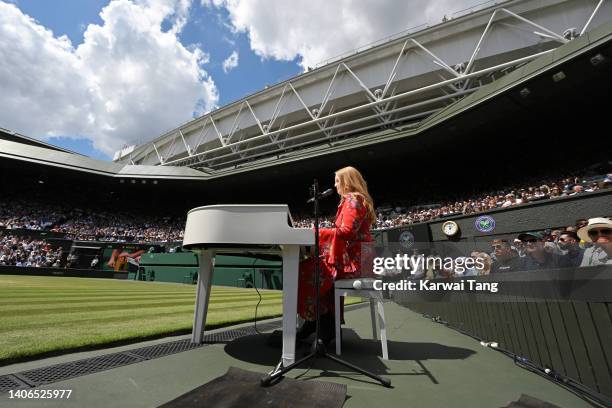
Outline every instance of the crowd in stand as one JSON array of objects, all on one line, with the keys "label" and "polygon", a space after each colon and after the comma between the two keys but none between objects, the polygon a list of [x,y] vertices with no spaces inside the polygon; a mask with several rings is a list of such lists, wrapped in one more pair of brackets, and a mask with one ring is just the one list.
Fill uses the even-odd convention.
[{"label": "crowd in stand", "polygon": [[[441,204],[428,204],[420,206],[415,206],[409,209],[401,207],[378,209],[375,229],[385,229],[433,220],[439,218],[457,215],[466,215],[498,208],[504,208],[537,201],[577,195],[583,193],[591,192],[606,188],[612,187],[612,174],[608,174],[604,177],[594,178],[590,180],[583,179],[579,177],[563,178],[559,180],[541,180],[538,184],[523,186],[511,186],[496,192],[492,192]],[[314,220],[306,218],[297,222],[298,226],[311,228],[314,224]],[[325,217],[321,223],[321,227],[332,227],[334,221],[332,217]]]},{"label": "crowd in stand", "polygon": [[[17,229],[46,230],[63,234],[67,238],[79,240],[125,242],[177,242],[182,240],[185,217],[150,217],[117,211],[113,212],[87,209],[69,208],[22,200],[12,200],[5,202],[0,201],[0,229]],[[456,215],[477,213],[497,208],[503,208],[541,200],[575,195],[595,191],[612,186],[612,173],[604,177],[586,179],[575,177],[556,180],[545,180],[529,185],[509,187],[500,191],[460,199],[442,204],[430,204],[410,207],[379,208],[375,229],[386,229]],[[313,227],[313,219],[304,218],[295,222],[297,227]],[[321,227],[333,227],[333,217],[322,218]]]},{"label": "crowd in stand", "polygon": [[[459,270],[445,267],[441,262],[423,262],[422,266],[404,271],[395,269],[386,274],[391,276],[401,274],[406,278],[421,279],[431,279],[443,277],[461,277],[485,275],[508,272],[538,270],[553,268],[582,267],[604,265],[612,265],[612,216],[577,220],[575,224],[557,229],[522,233],[512,240],[504,239],[494,239],[488,251],[473,251],[463,258],[480,259],[482,263]],[[443,258],[444,254],[439,254],[433,246],[425,251],[414,249],[409,256],[416,257],[422,256],[426,259]]]},{"label": "crowd in stand", "polygon": [[173,219],[172,217],[154,218],[117,212],[112,212],[99,211],[94,213],[77,209],[73,211],[71,218],[58,225],[54,226],[50,231],[63,233],[76,240],[114,241],[119,242],[172,242],[181,241],[183,237],[184,219]]},{"label": "crowd in stand", "polygon": [[63,220],[68,218],[69,212],[67,208],[55,205],[43,204],[38,204],[21,199],[15,199],[8,201],[0,201],[0,228],[15,229],[42,230],[47,230]]},{"label": "crowd in stand", "polygon": [[44,240],[38,239],[33,239],[30,237],[22,237],[10,235],[3,235],[0,231],[0,265],[4,266],[33,267],[62,267],[62,247],[53,248],[52,244]]},{"label": "crowd in stand", "polygon": [[73,208],[70,209],[38,202],[17,200],[8,202],[0,202],[0,229],[15,229],[44,230],[62,234],[68,238],[78,240],[124,242],[174,242],[181,241],[183,236],[184,218],[160,217],[149,217],[122,212],[112,212],[97,210]]},{"label": "crowd in stand", "polygon": [[520,234],[512,243],[506,240],[493,240],[492,245],[492,254],[493,262],[491,272],[507,272],[517,270],[529,270],[555,268],[606,265],[612,265],[612,216],[578,220],[575,225],[552,230],[537,231]]},{"label": "crowd in stand", "polygon": [[504,190],[458,200],[440,205],[427,205],[420,208],[414,208],[410,211],[400,208],[396,208],[386,213],[379,212],[377,221],[376,228],[383,229],[427,221],[438,218],[459,215],[466,215],[499,208],[504,208],[532,202],[560,197],[572,196],[583,193],[595,191],[612,186],[612,174],[608,174],[602,181],[589,181],[578,178],[567,178],[556,181],[543,181],[539,186],[535,185],[515,188],[509,188]]}]

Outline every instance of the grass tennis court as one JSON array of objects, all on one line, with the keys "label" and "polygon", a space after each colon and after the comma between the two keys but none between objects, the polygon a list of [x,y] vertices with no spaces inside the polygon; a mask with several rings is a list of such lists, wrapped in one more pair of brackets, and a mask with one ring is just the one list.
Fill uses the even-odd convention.
[{"label": "grass tennis court", "polygon": [[[53,354],[68,350],[88,348],[121,341],[145,339],[168,334],[191,332],[196,286],[188,285],[101,279],[0,275],[0,366],[14,361],[31,359],[44,354]],[[254,289],[222,287],[213,287],[207,322],[207,328],[252,320],[259,297]],[[258,319],[282,314],[282,291],[260,290],[263,299],[258,309]]]},{"label": "grass tennis court", "polygon": [[[0,275],[0,366],[17,361],[30,360],[46,355],[119,343],[142,340],[166,335],[190,333],[193,321],[193,311],[195,300],[195,285],[191,285],[102,279]],[[253,320],[256,305],[260,297],[254,289],[213,286],[206,327],[211,328]],[[258,319],[280,316],[282,312],[282,291],[260,289],[262,300],[257,313]],[[359,298],[347,299],[347,303],[355,303]]]}]

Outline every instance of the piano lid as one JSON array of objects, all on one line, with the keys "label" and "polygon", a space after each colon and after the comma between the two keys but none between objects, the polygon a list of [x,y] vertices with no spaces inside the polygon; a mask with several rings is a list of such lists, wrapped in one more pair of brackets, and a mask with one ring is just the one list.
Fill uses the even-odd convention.
[{"label": "piano lid", "polygon": [[187,249],[208,248],[224,246],[229,247],[233,246],[242,247],[250,245],[258,246],[265,245],[314,245],[314,239],[313,229],[308,228],[294,228],[290,226],[291,218],[288,206],[284,204],[267,204],[263,205],[213,205],[194,208],[188,212],[183,243],[183,247]]}]

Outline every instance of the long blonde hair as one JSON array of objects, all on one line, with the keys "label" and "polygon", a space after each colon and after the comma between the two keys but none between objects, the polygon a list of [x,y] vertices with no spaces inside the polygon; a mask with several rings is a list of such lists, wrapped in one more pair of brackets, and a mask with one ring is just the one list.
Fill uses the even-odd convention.
[{"label": "long blonde hair", "polygon": [[342,189],[341,194],[354,193],[363,197],[367,212],[367,217],[372,224],[376,221],[376,217],[373,200],[369,194],[367,184],[360,172],[355,167],[350,166],[339,169],[334,173],[339,179]]}]

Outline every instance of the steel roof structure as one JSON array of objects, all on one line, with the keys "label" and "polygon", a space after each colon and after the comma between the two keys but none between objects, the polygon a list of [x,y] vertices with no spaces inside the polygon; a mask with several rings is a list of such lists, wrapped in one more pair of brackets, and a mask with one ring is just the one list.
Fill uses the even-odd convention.
[{"label": "steel roof structure", "polygon": [[[342,152],[361,152],[365,154],[375,146],[379,150],[390,144],[408,140],[418,135],[428,136],[430,129],[439,129],[452,121],[468,121],[466,113],[490,102],[499,108],[500,96],[520,97],[525,103],[540,106],[544,97],[557,86],[554,77],[565,71],[569,77],[563,81],[573,94],[588,92],[594,86],[604,85],[609,88],[609,84],[596,82],[608,79],[602,70],[606,70],[612,57],[612,20],[606,24],[587,32],[564,45],[518,68],[489,84],[480,86],[467,96],[431,114],[417,123],[407,123],[386,128],[377,127],[376,129],[329,143],[312,145],[268,157],[264,157],[212,171],[204,171],[197,166],[159,165],[132,164],[124,161],[108,162],[94,159],[67,151],[50,149],[43,145],[26,144],[23,140],[12,140],[0,137],[0,157],[18,162],[26,162],[123,179],[149,179],[212,180],[260,169],[273,168],[280,165],[302,161]],[[576,85],[581,79],[588,80],[588,84]],[[585,59],[587,60],[573,68],[569,66]],[[584,90],[573,89],[584,85]],[[198,160],[201,155],[190,159]]]},{"label": "steel roof structure", "polygon": [[178,127],[147,143],[117,153],[115,162],[119,163],[167,167],[190,167],[211,178],[242,169],[273,165],[289,158],[346,148],[364,140],[375,143],[384,139],[387,134],[420,132],[461,105],[460,100],[476,100],[475,94],[487,93],[501,77],[517,78],[509,73],[522,72],[531,61],[549,61],[559,48],[574,49],[585,41],[589,30],[612,19],[612,5],[607,1],[567,0],[512,0],[481,9],[434,26],[403,34],[382,44],[340,59],[244,98]]}]

